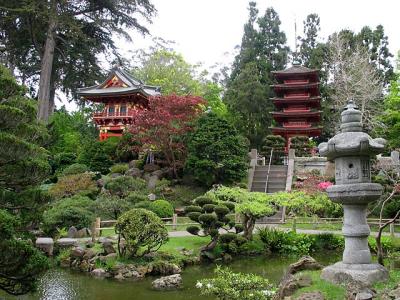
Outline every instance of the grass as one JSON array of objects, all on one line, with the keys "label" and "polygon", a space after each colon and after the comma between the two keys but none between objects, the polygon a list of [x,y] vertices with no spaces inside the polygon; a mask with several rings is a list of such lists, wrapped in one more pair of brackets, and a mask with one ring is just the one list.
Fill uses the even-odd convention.
[{"label": "grass", "polygon": [[206,245],[209,240],[211,239],[195,236],[188,236],[186,237],[170,237],[167,243],[163,245],[160,249],[160,251],[164,251],[169,253],[176,254],[183,248],[184,248],[188,250],[194,250],[194,254],[199,254],[199,250],[202,246]]},{"label": "grass", "polygon": [[325,299],[334,300],[341,300],[345,299],[345,288],[341,286],[335,285],[326,281],[322,280],[320,277],[321,271],[305,271],[297,274],[296,273],[296,277],[304,274],[310,276],[312,280],[312,286],[302,288],[296,291],[294,295],[293,299],[295,299],[300,295],[306,292],[313,292],[320,291],[324,295]]}]

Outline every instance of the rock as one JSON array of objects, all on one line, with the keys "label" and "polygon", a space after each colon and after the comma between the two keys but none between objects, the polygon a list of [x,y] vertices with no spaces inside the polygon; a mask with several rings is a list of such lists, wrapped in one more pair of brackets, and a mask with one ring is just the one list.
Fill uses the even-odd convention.
[{"label": "rock", "polygon": [[105,256],[98,256],[98,258],[101,262],[105,263],[112,260],[116,259],[117,255],[116,253],[112,253],[110,254],[109,254]]},{"label": "rock", "polygon": [[83,257],[85,260],[89,260],[96,256],[96,252],[95,251],[91,249],[87,249],[84,254]]},{"label": "rock", "polygon": [[75,235],[74,237],[77,238],[82,238],[89,237],[91,236],[91,232],[88,228],[85,228],[78,230]]},{"label": "rock", "polygon": [[132,160],[128,163],[129,169],[136,168],[138,167],[138,164],[139,160]]},{"label": "rock", "polygon": [[119,273],[113,277],[116,279],[119,280],[123,280],[126,278],[120,273]]},{"label": "rock", "polygon": [[309,256],[305,256],[301,258],[300,259],[300,260],[290,265],[289,266],[287,273],[292,274],[294,274],[300,271],[307,270],[318,270],[322,269],[323,266],[316,261],[316,260]]},{"label": "rock", "polygon": [[[372,295],[373,298],[376,294],[375,291],[371,289],[364,283],[358,281],[350,280],[346,282],[346,299],[349,300],[356,300],[358,295],[359,299],[363,299],[359,297],[366,297],[367,294]],[[365,299],[369,299],[368,297]]]},{"label": "rock", "polygon": [[96,268],[98,269],[94,269],[91,273],[92,276],[93,274],[93,276],[102,278],[107,277],[107,273],[104,269],[100,268]]},{"label": "rock", "polygon": [[83,258],[84,254],[85,254],[85,250],[83,248],[79,247],[74,247],[71,252],[71,257],[76,258]]},{"label": "rock", "polygon": [[160,167],[158,165],[154,164],[145,164],[143,168],[144,171],[148,173],[151,173],[155,171],[160,169]]},{"label": "rock", "polygon": [[310,276],[308,275],[302,275],[298,277],[297,280],[298,285],[300,288],[305,287],[311,286],[312,282],[312,280]]},{"label": "rock", "polygon": [[75,238],[76,236],[77,231],[76,227],[72,226],[68,229],[67,237],[70,238]]},{"label": "rock", "polygon": [[182,271],[180,267],[175,264],[167,262],[162,261],[152,264],[152,268],[153,266],[151,273],[154,274],[165,275],[178,274]]},{"label": "rock", "polygon": [[140,277],[144,277],[146,274],[154,272],[153,271],[153,265],[148,265],[146,266],[138,266],[136,269],[137,272],[139,273]]},{"label": "rock", "polygon": [[106,255],[114,253],[116,253],[116,251],[112,243],[112,242],[107,241],[102,244],[103,248],[103,253]]},{"label": "rock", "polygon": [[112,178],[115,178],[120,177],[123,175],[120,173],[113,173],[109,176]]},{"label": "rock", "polygon": [[392,297],[392,298],[398,300],[396,299],[400,299],[400,285],[398,285],[397,288],[396,288],[393,290],[389,292],[389,296]]},{"label": "rock", "polygon": [[277,293],[276,294],[274,299],[283,299],[288,296],[291,296],[299,287],[297,280],[294,276],[290,274],[286,274],[279,284]]},{"label": "rock", "polygon": [[373,294],[366,292],[360,292],[362,293],[357,293],[356,298],[355,296],[355,300],[373,300],[374,296]]},{"label": "rock", "polygon": [[90,271],[91,267],[87,260],[83,260],[79,265],[79,270],[83,272],[87,272]]},{"label": "rock", "polygon": [[173,275],[162,277],[153,281],[152,283],[152,287],[155,289],[159,290],[170,289],[178,288],[180,287],[182,283],[182,279],[180,274],[177,274]]},{"label": "rock", "polygon": [[61,248],[70,248],[76,246],[78,246],[77,240],[73,238],[62,238],[58,240],[57,239],[56,244]]},{"label": "rock", "polygon": [[159,180],[158,176],[152,175],[151,175],[148,180],[147,185],[147,187],[149,190],[153,190],[156,186],[157,181]]},{"label": "rock", "polygon": [[36,247],[45,253],[46,255],[51,256],[53,255],[54,243],[53,239],[52,238],[40,237],[41,238],[37,238],[35,243]]},{"label": "rock", "polygon": [[320,292],[307,292],[302,294],[297,298],[295,299],[300,300],[323,300],[325,299],[322,293]]},{"label": "rock", "polygon": [[105,183],[103,179],[99,179],[96,181],[97,187],[101,188],[104,187]]},{"label": "rock", "polygon": [[71,264],[71,258],[69,257],[65,257],[61,259],[60,262],[60,266],[64,268],[69,268]]},{"label": "rock", "polygon": [[162,177],[164,173],[164,171],[162,170],[157,170],[151,173],[152,176],[157,176],[159,180],[161,177],[162,179]]},{"label": "rock", "polygon": [[125,172],[126,177],[127,176],[136,177],[141,177],[143,172],[141,172],[143,171],[137,168],[131,168],[129,169]]},{"label": "rock", "polygon": [[112,238],[110,237],[99,237],[98,242],[103,244],[104,243],[109,242],[114,244],[115,243],[117,242]]}]

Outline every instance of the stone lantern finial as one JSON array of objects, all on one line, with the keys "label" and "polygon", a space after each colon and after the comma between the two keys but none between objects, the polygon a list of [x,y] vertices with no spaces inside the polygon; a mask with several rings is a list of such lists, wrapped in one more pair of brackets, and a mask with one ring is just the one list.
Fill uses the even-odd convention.
[{"label": "stone lantern finial", "polygon": [[361,132],[362,130],[362,115],[361,111],[359,111],[357,106],[354,104],[353,100],[349,100],[348,103],[341,114],[341,127],[340,125],[341,132]]}]

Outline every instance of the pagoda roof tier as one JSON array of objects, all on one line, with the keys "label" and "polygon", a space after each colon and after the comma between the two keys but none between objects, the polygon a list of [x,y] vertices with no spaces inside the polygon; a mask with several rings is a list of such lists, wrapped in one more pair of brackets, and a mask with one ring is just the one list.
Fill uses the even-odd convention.
[{"label": "pagoda roof tier", "polygon": [[270,98],[273,102],[275,106],[279,108],[286,107],[293,105],[304,105],[308,107],[316,108],[320,108],[320,103],[321,97],[317,96],[313,97],[306,97],[286,98],[280,98],[276,97],[274,98]]},{"label": "pagoda roof tier", "polygon": [[288,78],[292,79],[301,78],[309,78],[313,80],[314,81],[318,81],[319,75],[319,71],[315,69],[310,69],[306,67],[302,66],[298,64],[293,64],[293,66],[288,68],[284,70],[274,71],[272,71],[272,73],[277,80],[280,81]]},{"label": "pagoda roof tier", "polygon": [[299,111],[274,112],[270,112],[272,113],[274,119],[278,121],[280,120],[284,120],[296,118],[297,119],[299,118],[308,120],[319,121],[321,116],[321,111],[302,111],[298,110]]},{"label": "pagoda roof tier", "polygon": [[270,129],[272,129],[273,134],[278,135],[286,136],[287,135],[295,135],[293,134],[312,136],[317,136],[321,135],[322,131],[322,127],[301,127],[303,128],[295,127],[270,127]]},{"label": "pagoda roof tier", "polygon": [[312,83],[308,83],[290,84],[278,84],[270,85],[275,91],[290,90],[301,90],[318,89],[319,85],[319,82],[314,82]]},{"label": "pagoda roof tier", "polygon": [[101,97],[123,96],[127,96],[136,94],[140,94],[146,97],[160,95],[160,88],[155,86],[146,85],[141,81],[135,78],[123,69],[119,67],[114,67],[110,72],[107,78],[100,84],[89,87],[83,88],[79,88],[77,92],[78,95],[84,98],[87,98],[93,101],[101,101]]}]

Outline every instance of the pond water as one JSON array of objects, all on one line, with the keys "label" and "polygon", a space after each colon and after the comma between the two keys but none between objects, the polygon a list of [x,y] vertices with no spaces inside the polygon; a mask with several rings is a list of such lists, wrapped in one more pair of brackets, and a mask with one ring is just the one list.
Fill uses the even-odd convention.
[{"label": "pond water", "polygon": [[[39,283],[38,290],[35,294],[26,295],[18,297],[6,296],[0,292],[0,299],[11,300],[19,299],[24,300],[106,300],[114,299],[119,300],[148,300],[200,300],[215,299],[211,297],[200,296],[199,291],[195,286],[197,280],[204,278],[213,276],[214,264],[203,265],[187,267],[182,273],[183,283],[183,288],[177,291],[155,291],[151,289],[151,283],[156,277],[149,277],[140,281],[119,281],[111,279],[100,279],[92,277],[86,274],[70,271],[65,269],[55,268],[50,270],[42,276]],[[281,257],[269,257],[260,256],[256,257],[245,257],[235,260],[228,265],[235,272],[254,273],[269,279],[272,283],[277,283],[283,275],[287,266],[291,263],[297,261],[298,257],[283,258]],[[340,256],[335,254],[314,255],[318,261],[325,265],[332,263],[339,260]]]}]

